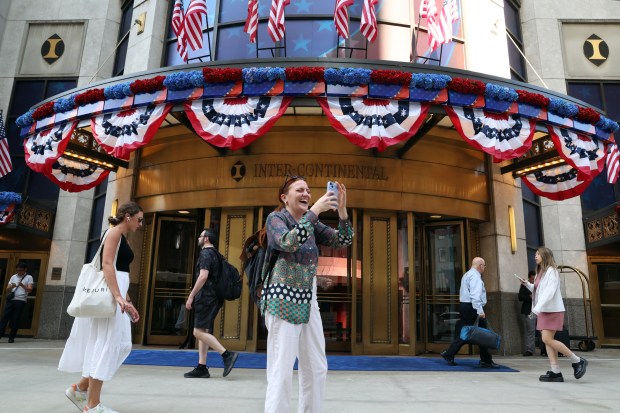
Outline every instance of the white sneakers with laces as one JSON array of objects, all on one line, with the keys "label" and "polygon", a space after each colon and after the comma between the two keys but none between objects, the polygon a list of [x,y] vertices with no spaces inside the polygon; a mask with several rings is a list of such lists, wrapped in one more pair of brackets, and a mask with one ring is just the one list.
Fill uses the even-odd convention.
[{"label": "white sneakers with laces", "polygon": [[76,384],[72,384],[69,388],[66,389],[65,394],[68,399],[81,411],[85,409],[87,401],[87,392],[79,390]]},{"label": "white sneakers with laces", "polygon": [[101,403],[95,407],[90,409],[87,407],[84,408],[83,413],[119,413],[109,408],[104,406]]}]

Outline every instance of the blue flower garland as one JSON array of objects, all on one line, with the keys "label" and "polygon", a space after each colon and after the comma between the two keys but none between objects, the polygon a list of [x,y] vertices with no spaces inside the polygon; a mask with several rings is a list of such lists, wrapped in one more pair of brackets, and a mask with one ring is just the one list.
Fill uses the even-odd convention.
[{"label": "blue flower garland", "polygon": [[22,199],[21,194],[13,192],[0,192],[0,209],[2,210],[6,208],[9,204],[20,204],[22,203]]},{"label": "blue flower garland", "polygon": [[54,111],[57,113],[63,113],[71,110],[75,108],[76,108],[75,98],[75,94],[73,94],[68,97],[64,98],[60,98],[54,102]]},{"label": "blue flower garland", "polygon": [[352,86],[364,85],[369,83],[372,70],[359,68],[327,68],[324,73],[324,77],[327,84],[335,85]]},{"label": "blue flower garland", "polygon": [[259,68],[254,67],[250,68],[242,68],[242,77],[244,82],[251,83],[259,83],[267,81],[285,80],[285,69],[280,67],[265,67]]},{"label": "blue flower garland", "polygon": [[32,125],[34,122],[32,115],[34,111],[33,109],[30,110],[16,119],[16,124],[20,127],[26,127]]},{"label": "blue flower garland", "polygon": [[555,98],[551,98],[548,106],[548,110],[554,114],[565,118],[567,117],[571,117],[575,116],[578,112],[578,106],[562,99]]},{"label": "blue flower garland", "polygon": [[499,100],[503,101],[512,102],[516,102],[519,97],[518,93],[514,89],[490,83],[486,83],[485,96]]},{"label": "blue flower garland", "polygon": [[614,132],[619,128],[619,124],[616,122],[610,119],[603,116],[602,115],[600,119],[595,125],[596,127],[603,130],[607,132],[613,133]]},{"label": "blue flower garland", "polygon": [[[129,83],[121,83],[123,84],[118,84],[110,86],[104,88],[104,95],[106,99],[123,99],[131,95],[131,91],[129,87]],[[130,94],[127,94],[128,90]]]},{"label": "blue flower garland", "polygon": [[164,86],[165,86],[170,90],[174,91],[191,89],[204,86],[206,83],[202,71],[191,71],[189,72],[182,72],[174,73],[167,75],[163,82]]},{"label": "blue flower garland", "polygon": [[452,80],[451,76],[439,74],[412,73],[412,78],[410,83],[410,87],[420,88],[427,90],[440,90],[446,88],[448,83]]}]

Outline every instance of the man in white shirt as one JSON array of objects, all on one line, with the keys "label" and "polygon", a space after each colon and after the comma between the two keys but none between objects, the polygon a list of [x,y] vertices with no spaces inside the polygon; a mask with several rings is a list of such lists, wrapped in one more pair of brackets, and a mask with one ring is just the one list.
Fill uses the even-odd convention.
[{"label": "man in white shirt", "polygon": [[10,321],[11,325],[11,330],[9,336],[9,343],[13,343],[18,330],[22,313],[26,304],[26,298],[33,288],[33,277],[27,273],[27,265],[21,261],[16,267],[16,273],[10,279],[6,289],[7,294],[11,293],[15,294],[12,298],[7,300],[2,318],[0,321],[0,338],[2,338],[8,322]]},{"label": "man in white shirt", "polygon": [[[466,342],[460,339],[460,333],[463,326],[473,326],[478,318],[478,326],[483,328],[487,327],[486,317],[484,311],[484,307],[487,303],[486,292],[482,276],[486,266],[484,259],[480,257],[473,258],[471,269],[464,274],[461,280],[460,295],[460,315],[461,317],[456,326],[455,339],[447,350],[440,353],[447,363],[452,366],[456,365],[454,358],[457,353]],[[480,352],[479,368],[499,368],[500,366],[493,362],[491,355],[486,347],[479,346]]]}]

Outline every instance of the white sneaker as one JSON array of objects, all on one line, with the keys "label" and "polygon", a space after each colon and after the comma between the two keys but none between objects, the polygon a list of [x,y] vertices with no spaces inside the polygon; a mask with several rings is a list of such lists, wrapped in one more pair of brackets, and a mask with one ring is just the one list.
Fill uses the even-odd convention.
[{"label": "white sneaker", "polygon": [[82,391],[78,389],[76,384],[72,384],[69,388],[66,389],[65,394],[68,399],[81,411],[86,407],[87,397],[87,391]]},{"label": "white sneaker", "polygon": [[90,409],[87,407],[84,408],[83,413],[119,413],[109,408],[104,406],[100,403],[95,407]]}]

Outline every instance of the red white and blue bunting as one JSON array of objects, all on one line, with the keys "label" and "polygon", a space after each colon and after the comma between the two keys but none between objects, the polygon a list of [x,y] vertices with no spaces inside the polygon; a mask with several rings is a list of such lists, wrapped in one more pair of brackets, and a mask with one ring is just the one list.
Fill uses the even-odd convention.
[{"label": "red white and blue bunting", "polygon": [[102,168],[73,160],[67,159],[60,157],[52,166],[50,170],[45,172],[45,175],[62,189],[69,192],[80,192],[95,187],[100,183],[108,176],[110,171]]},{"label": "red white and blue bunting", "polygon": [[592,179],[592,177],[580,172],[570,165],[565,164],[554,168],[538,171],[528,175],[522,176],[522,181],[537,195],[553,200],[559,201],[578,196],[585,191]]},{"label": "red white and blue bunting", "polygon": [[25,160],[29,167],[36,172],[43,173],[50,170],[52,166],[63,153],[78,122],[72,122],[70,123],[65,123],[32,135],[24,141]]},{"label": "red white and blue bunting", "polygon": [[195,131],[203,140],[217,147],[226,147],[234,150],[242,148],[250,144],[268,131],[283,114],[292,100],[292,97],[272,96],[261,96],[259,97],[224,98],[197,100],[185,103],[185,111]]},{"label": "red white and blue bunting", "polygon": [[104,150],[109,154],[121,159],[129,159],[130,153],[143,146],[149,143],[157,131],[172,107],[172,104],[164,104],[154,105],[152,104],[147,106],[135,108],[118,112],[105,114],[91,118],[91,127],[93,136]]},{"label": "red white and blue bunting", "polygon": [[608,146],[608,153],[606,158],[607,174],[607,182],[611,184],[615,184],[620,174],[620,152],[618,146],[614,143],[610,143]]},{"label": "red white and blue bunting", "polygon": [[364,149],[376,148],[381,152],[387,147],[406,140],[416,133],[426,117],[430,104],[403,100],[370,99],[362,98],[318,98],[317,100],[323,109],[333,127],[352,143]]},{"label": "red white and blue bunting", "polygon": [[592,178],[599,174],[603,169],[605,165],[606,145],[601,141],[593,139],[585,135],[573,132],[566,129],[548,125],[548,131],[560,156],[569,164],[581,172],[592,177]]},{"label": "red white and blue bunting", "polygon": [[530,149],[535,130],[536,120],[523,118],[517,114],[503,114],[487,112],[483,110],[463,107],[446,106],[445,109],[456,129],[463,139],[471,145],[489,154],[494,158],[494,162],[499,162],[521,156]]}]

